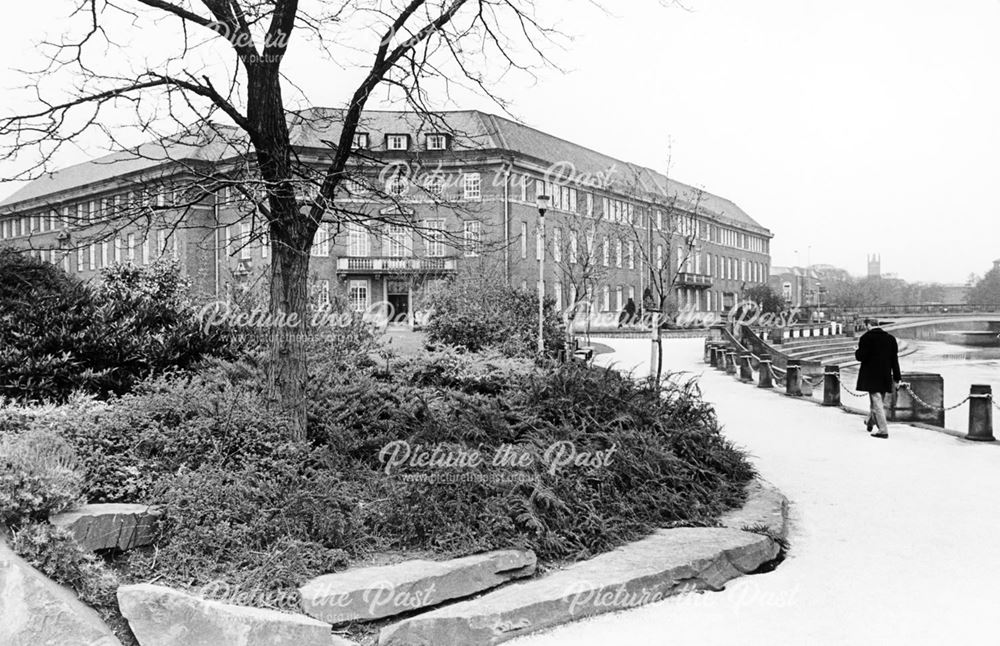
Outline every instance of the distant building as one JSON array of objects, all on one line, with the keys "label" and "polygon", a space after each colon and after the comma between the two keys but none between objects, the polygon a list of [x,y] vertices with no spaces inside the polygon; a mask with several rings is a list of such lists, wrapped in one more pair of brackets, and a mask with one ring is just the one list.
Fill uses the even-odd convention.
[{"label": "distant building", "polygon": [[822,295],[826,293],[823,284],[824,276],[813,267],[809,268],[789,266],[772,266],[768,284],[774,292],[781,296],[788,307],[804,307],[821,303]]},{"label": "distant building", "polygon": [[[310,275],[320,303],[336,289],[357,312],[386,300],[401,314],[412,310],[419,293],[481,255],[496,254],[509,284],[535,291],[539,264],[537,195],[553,198],[545,222],[545,240],[565,244],[564,263],[576,263],[577,250],[595,247],[603,272],[590,298],[599,311],[619,312],[630,297],[639,304],[652,272],[638,260],[639,250],[619,232],[637,232],[636,245],[649,246],[648,261],[678,272],[671,295],[680,307],[716,312],[727,311],[745,288],[769,280],[771,232],[727,199],[678,183],[648,168],[624,162],[501,117],[476,111],[442,112],[432,124],[411,112],[365,112],[354,142],[361,155],[382,170],[391,165],[434,170],[419,176],[383,175],[365,167],[344,186],[337,205],[354,212],[353,222],[321,222],[310,257]],[[270,266],[267,231],[251,200],[228,169],[246,167],[238,152],[212,141],[155,142],[146,145],[141,155],[116,154],[64,169],[33,181],[0,204],[0,244],[14,245],[85,279],[116,262],[146,264],[162,254],[175,255],[201,298],[221,298]],[[318,173],[340,131],[341,111],[316,108],[301,114],[291,130],[297,155],[315,164]],[[561,307],[577,300],[573,288],[561,279],[551,255],[545,265],[545,290]],[[214,180],[202,183],[194,199],[176,188],[195,171]],[[658,235],[668,209],[675,214],[681,230],[669,238]],[[308,182],[299,198],[303,205],[311,204]],[[128,210],[138,216],[123,223],[121,213]],[[618,173],[608,181],[593,181],[602,174]],[[575,174],[553,173],[559,167],[574,169]],[[689,254],[677,253],[681,243],[694,250]]]},{"label": "distant building", "polygon": [[868,267],[867,274],[868,278],[878,278],[882,277],[881,268],[881,259],[880,254],[873,254],[868,256]]}]

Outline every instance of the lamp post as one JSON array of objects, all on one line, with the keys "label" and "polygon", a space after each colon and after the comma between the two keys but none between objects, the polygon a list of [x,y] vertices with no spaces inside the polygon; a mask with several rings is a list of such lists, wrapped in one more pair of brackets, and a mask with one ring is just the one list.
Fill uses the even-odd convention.
[{"label": "lamp post", "polygon": [[541,194],[536,197],[536,204],[539,214],[538,242],[539,246],[539,268],[538,291],[538,351],[539,355],[544,355],[544,295],[545,297],[544,284],[545,244],[545,215],[551,199],[548,195]]}]

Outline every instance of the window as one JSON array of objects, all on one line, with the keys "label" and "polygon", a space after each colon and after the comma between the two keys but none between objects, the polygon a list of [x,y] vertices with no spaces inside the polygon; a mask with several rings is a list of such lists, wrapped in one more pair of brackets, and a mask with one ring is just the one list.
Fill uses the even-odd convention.
[{"label": "window", "polygon": [[528,201],[528,185],[531,180],[527,175],[521,176],[521,201],[526,202]]},{"label": "window", "polygon": [[428,194],[436,198],[440,198],[443,194],[444,190],[444,176],[437,174],[428,177],[425,183],[425,189]]},{"label": "window", "polygon": [[101,242],[101,267],[109,267],[109,242]]},{"label": "window", "polygon": [[656,230],[662,230],[663,222],[662,212],[658,210],[655,211],[656,223]]},{"label": "window", "polygon": [[409,182],[407,178],[400,174],[396,174],[386,182],[386,191],[389,196],[400,197],[406,194],[409,188]]},{"label": "window", "polygon": [[143,239],[141,247],[141,263],[144,265],[148,265],[150,261],[150,244],[148,232],[147,234]]},{"label": "window", "polygon": [[481,222],[473,220],[464,222],[464,233],[465,257],[471,257],[476,256],[480,253],[481,245]]},{"label": "window", "polygon": [[628,265],[629,269],[635,269],[634,245],[633,241],[629,240],[627,249]]},{"label": "window", "polygon": [[606,237],[603,241],[602,247],[603,265],[606,267],[610,265],[610,246],[609,241]]},{"label": "window", "polygon": [[369,237],[367,232],[359,223],[350,223],[347,225],[348,237],[348,246],[347,255],[351,257],[367,257],[370,253]]},{"label": "window", "polygon": [[467,200],[477,200],[481,199],[481,175],[478,173],[466,173],[463,177],[463,182],[464,198]]},{"label": "window", "polygon": [[556,262],[561,262],[562,258],[561,248],[562,240],[561,228],[556,227],[553,231],[553,257]]},{"label": "window", "polygon": [[122,240],[120,236],[116,236],[114,240],[114,262],[119,264],[122,260]]},{"label": "window", "polygon": [[623,244],[620,239],[616,241],[616,267],[620,268],[622,267],[623,253]]},{"label": "window", "polygon": [[318,306],[322,308],[328,307],[330,303],[330,281],[327,279],[322,279],[318,281],[319,291],[318,289],[317,302]]},{"label": "window", "polygon": [[369,305],[369,289],[367,280],[350,280],[348,293],[351,310],[357,312],[363,312],[367,310]]},{"label": "window", "polygon": [[320,223],[319,227],[315,235],[314,242],[311,249],[311,255],[319,257],[329,257],[330,253],[330,239],[331,227],[330,223]]},{"label": "window", "polygon": [[602,311],[610,311],[610,288],[607,284],[602,287]]},{"label": "window", "polygon": [[93,271],[97,269],[97,262],[98,244],[91,244],[89,249],[88,262],[89,260],[88,266],[89,270]]},{"label": "window", "polygon": [[369,143],[370,139],[368,133],[355,133],[353,139],[353,147],[356,149],[365,149],[369,148]]},{"label": "window", "polygon": [[428,134],[426,138],[426,146],[427,150],[434,151],[447,150],[447,136],[443,134]]},{"label": "window", "polygon": [[527,222],[522,221],[521,224],[520,244],[521,258],[526,260],[527,254]]},{"label": "window", "polygon": [[85,252],[85,248],[78,248],[75,255],[76,265],[76,271],[80,272],[84,271],[85,264],[84,257]]},{"label": "window", "polygon": [[425,234],[426,253],[427,257],[444,257],[444,219],[425,220],[426,233]]},{"label": "window", "polygon": [[586,204],[586,215],[589,217],[593,217],[594,213],[594,197],[592,193],[587,193],[585,198]]},{"label": "window", "polygon": [[249,260],[252,252],[250,244],[252,231],[251,230],[251,223],[245,222],[240,224],[240,259]]},{"label": "window", "polygon": [[350,196],[362,196],[370,193],[368,188],[361,180],[354,178],[350,178],[345,180],[343,185],[345,189]]},{"label": "window", "polygon": [[621,285],[616,288],[616,306],[615,310],[620,312],[623,308],[623,289]]},{"label": "window", "polygon": [[389,151],[404,151],[408,149],[409,140],[409,136],[405,134],[390,134],[386,136],[386,146]]},{"label": "window", "polygon": [[576,285],[571,283],[569,289],[569,302],[568,304],[571,308],[577,304],[577,289]]},{"label": "window", "polygon": [[136,259],[136,245],[135,236],[133,233],[129,233],[126,238],[126,242],[127,258],[128,262],[134,263]]},{"label": "window", "polygon": [[572,231],[570,237],[569,260],[570,264],[576,264],[578,260],[578,236],[576,231]]},{"label": "window", "polygon": [[664,266],[663,249],[663,245],[657,245],[656,250],[656,269],[657,271],[661,270]]},{"label": "window", "polygon": [[562,283],[557,281],[554,286],[555,309],[558,311],[562,311],[562,294],[563,296]]}]

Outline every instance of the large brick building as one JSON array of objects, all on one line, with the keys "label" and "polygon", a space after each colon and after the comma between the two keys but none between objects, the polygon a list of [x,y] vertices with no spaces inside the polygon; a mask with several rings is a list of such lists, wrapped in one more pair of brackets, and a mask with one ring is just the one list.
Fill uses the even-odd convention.
[{"label": "large brick building", "polygon": [[[541,251],[536,196],[552,197],[545,221],[546,292],[562,305],[586,297],[599,311],[619,312],[630,297],[638,303],[645,289],[669,299],[672,306],[720,313],[733,305],[744,288],[768,281],[770,232],[730,201],[674,181],[650,169],[624,162],[503,118],[476,111],[444,112],[429,120],[404,112],[366,112],[355,141],[361,161],[337,201],[345,212],[322,224],[309,265],[318,300],[339,292],[357,311],[386,300],[399,312],[410,311],[427,284],[457,272],[461,266],[490,262],[512,285],[536,290]],[[86,279],[113,262],[146,263],[165,252],[176,256],[202,298],[223,298],[235,284],[248,282],[267,268],[269,251],[265,230],[234,183],[219,182],[213,169],[246,167],[225,145],[198,139],[150,143],[135,154],[116,154],[58,171],[29,183],[0,204],[0,244],[18,246]],[[300,156],[320,167],[339,133],[339,110],[314,109],[301,115],[292,126],[292,140]],[[186,183],[199,184],[198,195],[181,194]]]}]

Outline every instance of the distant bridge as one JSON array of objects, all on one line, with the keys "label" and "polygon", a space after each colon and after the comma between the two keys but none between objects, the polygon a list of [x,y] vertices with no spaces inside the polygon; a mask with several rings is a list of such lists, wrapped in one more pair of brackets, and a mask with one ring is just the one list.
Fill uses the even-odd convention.
[{"label": "distant bridge", "polygon": [[951,317],[990,314],[1000,314],[1000,305],[978,304],[966,304],[934,304],[912,305],[888,305],[852,308],[829,307],[828,311],[835,317],[842,318],[863,317],[923,317]]}]

